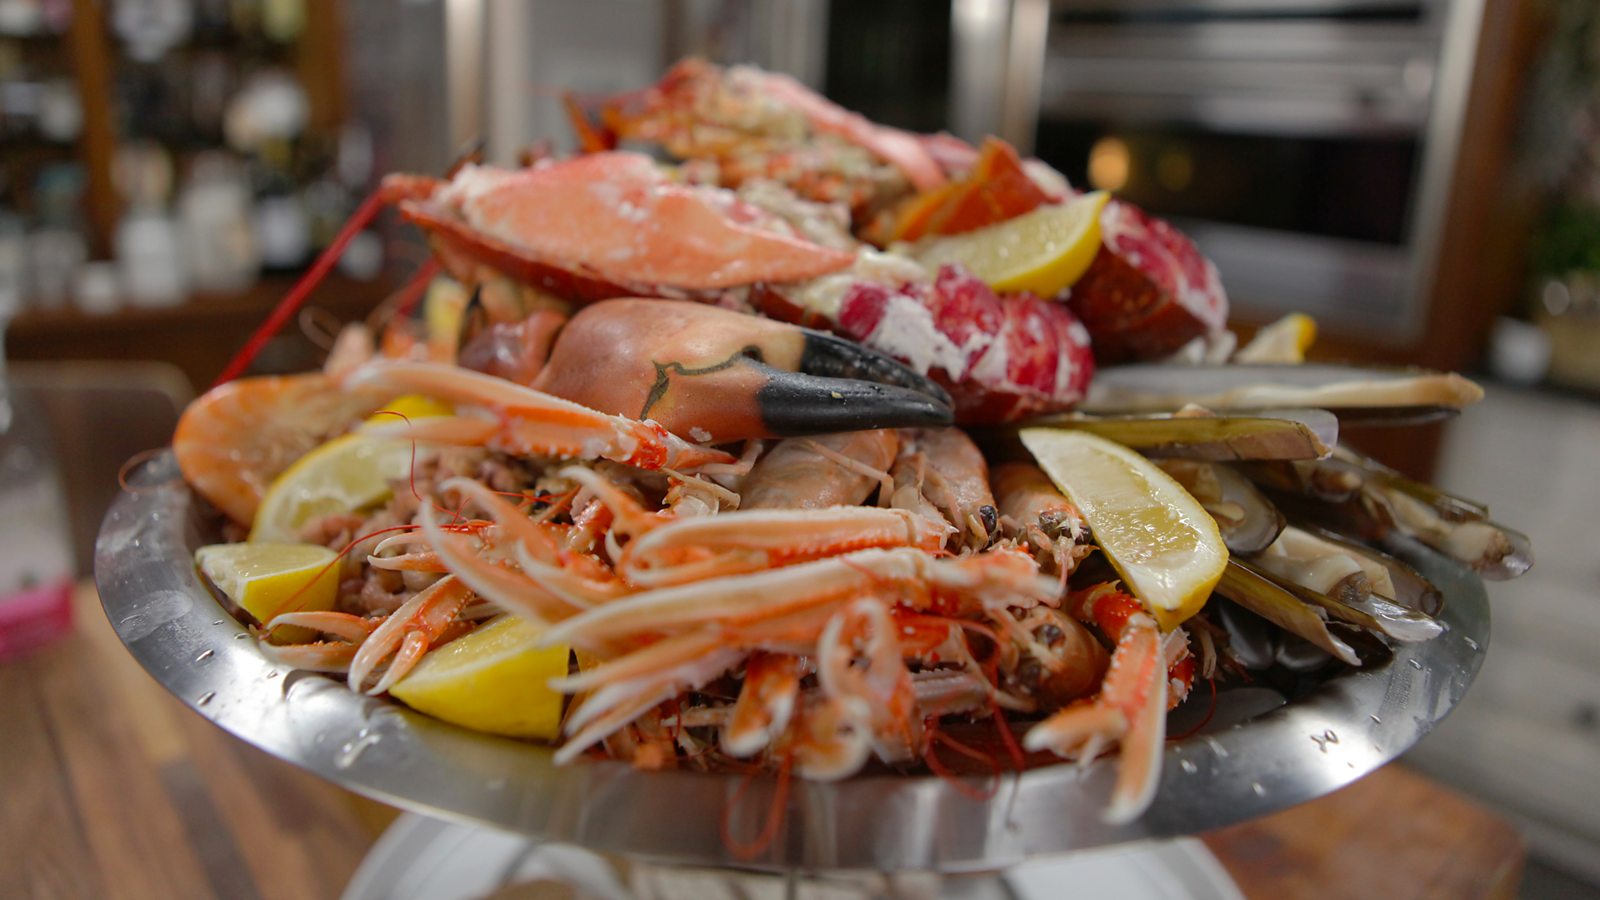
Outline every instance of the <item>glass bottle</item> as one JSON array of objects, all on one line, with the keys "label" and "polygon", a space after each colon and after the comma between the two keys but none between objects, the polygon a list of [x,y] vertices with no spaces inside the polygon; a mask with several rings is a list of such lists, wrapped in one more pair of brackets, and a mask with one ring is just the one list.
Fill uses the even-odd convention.
[{"label": "glass bottle", "polygon": [[[42,645],[70,631],[72,623],[73,558],[66,501],[47,424],[42,410],[29,393],[18,389],[5,378],[3,357],[0,353],[0,661]],[[3,343],[4,326],[12,310],[0,310],[0,343]]]}]

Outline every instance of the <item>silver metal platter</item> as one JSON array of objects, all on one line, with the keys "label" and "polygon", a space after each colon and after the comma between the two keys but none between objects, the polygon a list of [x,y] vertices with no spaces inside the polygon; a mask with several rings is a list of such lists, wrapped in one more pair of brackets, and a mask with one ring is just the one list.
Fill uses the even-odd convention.
[{"label": "silver metal platter", "polygon": [[[1413,745],[1459,702],[1478,671],[1489,636],[1488,602],[1482,585],[1469,571],[1423,550],[1410,558],[1444,593],[1447,633],[1431,641],[1399,647],[1390,663],[1343,673],[1289,704],[1258,688],[1224,692],[1217,714],[1201,732],[1168,743],[1159,792],[1147,814],[1129,826],[1109,826],[1100,818],[1114,775],[1110,759],[1087,767],[1047,766],[1008,777],[989,799],[973,799],[971,787],[928,776],[870,775],[831,784],[794,783],[782,832],[762,854],[740,859],[729,847],[723,831],[748,839],[759,831],[774,796],[775,782],[729,774],[638,771],[625,764],[589,760],[557,768],[545,746],[470,732],[409,711],[395,702],[355,695],[339,681],[274,665],[259,653],[245,628],[223,609],[191,564],[194,548],[215,540],[168,453],[139,468],[104,520],[96,551],[96,579],[107,616],[123,642],[148,673],[199,714],[248,743],[350,790],[416,812],[649,859],[701,865],[843,869],[975,871],[1006,868],[1032,856],[1197,832],[1273,812],[1329,793],[1376,769]],[[1184,730],[1177,718],[1204,698],[1175,711],[1172,733]]]}]

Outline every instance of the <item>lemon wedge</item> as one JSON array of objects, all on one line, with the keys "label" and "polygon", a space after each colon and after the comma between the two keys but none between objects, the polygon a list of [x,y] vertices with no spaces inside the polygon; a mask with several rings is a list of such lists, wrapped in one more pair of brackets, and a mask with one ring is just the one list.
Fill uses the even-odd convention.
[{"label": "lemon wedge", "polygon": [[1314,319],[1302,313],[1291,313],[1260,329],[1248,343],[1236,352],[1232,361],[1243,363],[1299,363],[1304,361],[1306,352],[1315,340],[1317,331]]},{"label": "lemon wedge", "polygon": [[[249,541],[296,542],[304,525],[320,516],[371,509],[387,501],[393,495],[392,481],[405,479],[412,470],[414,443],[408,439],[367,434],[358,431],[330,440],[312,450],[279,475],[268,488],[257,511]],[[397,423],[410,419],[449,414],[450,407],[430,398],[411,395],[396,398],[366,421],[370,425]]]},{"label": "lemon wedge", "polygon": [[426,655],[414,670],[392,687],[389,693],[414,709],[448,722],[478,731],[515,737],[553,739],[559,734],[564,697],[547,686],[549,679],[567,675],[569,653],[565,647],[535,647],[542,628],[516,616],[502,616]]},{"label": "lemon wedge", "polygon": [[1081,510],[1095,541],[1124,580],[1126,587],[1146,605],[1164,631],[1173,629],[1202,608],[1224,571],[1229,556],[1215,521],[1176,481],[1143,456],[1119,444],[1086,432],[1044,428],[1022,429],[1020,439],[1057,486]]},{"label": "lemon wedge", "polygon": [[[200,571],[221,591],[260,622],[265,623],[284,611],[328,610],[334,606],[340,573],[334,551],[318,545],[286,543],[238,543],[203,546],[196,551],[195,562]],[[274,635],[290,642],[312,637],[308,629],[284,628]]]},{"label": "lemon wedge", "polygon": [[1100,215],[1110,196],[1102,191],[1076,197],[1065,203],[1049,204],[1012,219],[958,235],[926,239],[910,250],[917,261],[930,268],[952,263],[959,263],[1000,292],[1028,291],[1050,298],[1078,280],[1088,268],[1101,247]]},{"label": "lemon wedge", "polygon": [[451,415],[454,409],[448,404],[431,397],[415,394],[407,394],[395,398],[384,405],[382,409],[374,413],[366,419],[365,426],[386,425],[411,419]]}]

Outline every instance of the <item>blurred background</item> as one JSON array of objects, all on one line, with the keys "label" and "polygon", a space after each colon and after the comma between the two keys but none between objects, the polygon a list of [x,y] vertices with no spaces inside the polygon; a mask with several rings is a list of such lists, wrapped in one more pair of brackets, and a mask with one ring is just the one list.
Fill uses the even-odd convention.
[{"label": "blurred background", "polygon": [[[1599,506],[1600,380],[1600,5],[1590,0],[842,0],[528,0],[0,0],[0,316],[12,378],[0,464],[0,520],[11,594],[87,574],[93,534],[124,458],[165,442],[180,404],[206,387],[386,171],[440,173],[475,140],[492,161],[510,162],[534,142],[572,147],[558,92],[611,92],[649,85],[670,62],[689,53],[788,71],[842,104],[888,124],[976,139],[996,133],[1083,184],[1115,191],[1176,222],[1217,263],[1244,328],[1303,310],[1320,323],[1318,356],[1463,369],[1490,385],[1486,405],[1446,429],[1357,436],[1366,447],[1401,468],[1489,502],[1500,519],[1529,531],[1541,560],[1529,578],[1492,588],[1497,618],[1494,650],[1466,706],[1410,757],[1414,764],[1495,805],[1530,838],[1541,884],[1600,885],[1600,692],[1600,611],[1590,511]],[[261,355],[258,371],[292,371],[315,365],[327,334],[391,296],[424,259],[423,244],[387,216],[355,239],[299,324]]]}]

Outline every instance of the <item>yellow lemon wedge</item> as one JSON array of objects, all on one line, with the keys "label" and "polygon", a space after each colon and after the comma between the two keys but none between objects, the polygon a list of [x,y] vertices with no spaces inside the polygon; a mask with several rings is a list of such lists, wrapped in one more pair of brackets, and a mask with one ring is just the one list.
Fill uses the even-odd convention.
[{"label": "yellow lemon wedge", "polygon": [[431,397],[415,394],[407,394],[395,398],[384,405],[382,409],[369,416],[364,425],[389,425],[411,419],[445,416],[453,414],[453,408],[448,404]]},{"label": "yellow lemon wedge", "polygon": [[516,616],[500,616],[476,630],[427,654],[413,671],[391,688],[390,694],[415,709],[439,719],[474,730],[508,736],[551,740],[558,736],[563,707],[563,696],[548,687],[549,679],[567,675],[569,653],[566,647],[535,647],[542,628]]},{"label": "yellow lemon wedge", "polygon": [[[334,551],[318,545],[286,543],[238,543],[203,546],[196,551],[195,562],[200,571],[221,591],[260,622],[265,623],[284,611],[328,610],[334,606],[340,573]],[[311,638],[310,630],[284,628],[274,636],[291,642]]]},{"label": "yellow lemon wedge", "polygon": [[1147,606],[1164,631],[1173,629],[1202,608],[1224,571],[1229,556],[1215,521],[1176,481],[1143,456],[1119,444],[1086,432],[1041,428],[1022,429],[1020,439],[1060,490],[1081,510],[1095,541],[1124,580],[1126,587]]},{"label": "yellow lemon wedge", "polygon": [[413,443],[404,439],[368,436],[357,433],[335,438],[312,450],[274,480],[268,489],[257,512],[249,538],[253,542],[294,542],[304,525],[321,516],[373,508],[392,497],[391,480],[406,478],[413,460]]},{"label": "yellow lemon wedge", "polygon": [[[332,514],[359,511],[379,506],[393,496],[392,482],[408,477],[414,460],[413,442],[404,438],[366,434],[358,431],[329,441],[313,449],[276,478],[263,496],[248,540],[255,542],[296,542],[304,525],[316,518]],[[366,421],[372,425],[398,423],[411,419],[449,414],[451,407],[430,398],[410,394],[395,399]]]},{"label": "yellow lemon wedge", "polygon": [[1077,281],[1089,267],[1101,246],[1100,215],[1110,196],[1104,192],[1093,192],[1062,203],[1045,205],[1021,216],[963,234],[925,239],[910,250],[917,261],[930,268],[958,262],[999,292],[1030,291],[1049,298]]},{"label": "yellow lemon wedge", "polygon": [[1315,340],[1317,331],[1314,319],[1302,313],[1291,313],[1260,329],[1246,345],[1238,350],[1234,356],[1234,361],[1242,363],[1299,363],[1304,361],[1306,352]]}]

